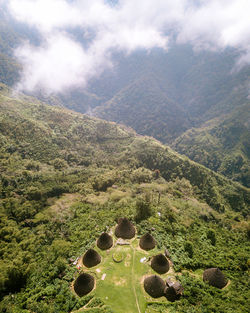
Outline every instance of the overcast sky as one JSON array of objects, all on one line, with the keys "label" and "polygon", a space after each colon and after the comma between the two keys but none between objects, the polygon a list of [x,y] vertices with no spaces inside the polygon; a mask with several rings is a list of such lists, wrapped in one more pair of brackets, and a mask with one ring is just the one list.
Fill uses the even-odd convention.
[{"label": "overcast sky", "polygon": [[[250,0],[244,0],[122,0],[118,1],[96,0],[0,0],[0,5],[4,2],[8,4],[8,10],[15,19],[37,29],[42,37],[41,47],[34,47],[27,41],[14,52],[24,67],[22,81],[17,87],[21,90],[32,91],[38,89],[43,89],[48,92],[60,92],[72,87],[82,86],[86,85],[89,79],[100,75],[103,70],[112,66],[112,52],[119,51],[129,54],[138,49],[150,50],[156,47],[168,50],[173,42],[181,43],[191,43],[195,49],[223,50],[228,47],[238,48],[243,53],[237,63],[244,64],[250,63]],[[78,28],[83,39],[88,40],[88,45],[84,46],[72,36],[68,30]]]}]

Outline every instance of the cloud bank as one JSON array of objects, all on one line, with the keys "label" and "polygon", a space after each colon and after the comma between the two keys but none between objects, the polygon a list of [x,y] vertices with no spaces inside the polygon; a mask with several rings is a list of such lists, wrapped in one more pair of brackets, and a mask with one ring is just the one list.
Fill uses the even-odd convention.
[{"label": "cloud bank", "polygon": [[[63,92],[73,87],[85,86],[91,78],[101,74],[104,69],[112,66],[112,53],[118,51],[129,54],[138,49],[144,49],[148,51],[154,48],[170,49],[173,41],[181,44],[186,43],[191,43],[195,49],[223,50],[228,47],[238,48],[243,54],[237,62],[241,65],[250,63],[250,0],[174,0],[122,0],[118,1],[98,0],[7,0],[9,11],[15,19],[37,29],[42,37],[42,44],[38,47],[32,46],[28,41],[16,50],[15,54],[23,66],[23,77],[18,86],[19,90],[33,91],[38,89],[42,89],[48,92]],[[80,34],[77,39],[71,35],[75,28]]]}]

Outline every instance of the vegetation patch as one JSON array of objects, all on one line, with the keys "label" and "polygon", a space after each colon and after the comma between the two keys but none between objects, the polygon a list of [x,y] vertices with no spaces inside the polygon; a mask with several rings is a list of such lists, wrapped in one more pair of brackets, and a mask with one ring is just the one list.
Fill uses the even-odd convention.
[{"label": "vegetation patch", "polygon": [[118,263],[122,262],[124,258],[124,254],[120,251],[119,251],[117,252],[116,252],[112,254],[112,259],[113,257],[114,262]]},{"label": "vegetation patch", "polygon": [[[139,136],[116,125],[58,108],[52,107],[26,96],[15,100],[6,90],[0,93],[0,244],[0,311],[8,313],[56,313],[88,310],[94,312],[122,312],[128,307],[129,312],[138,312],[135,294],[141,311],[146,308],[158,312],[238,312],[247,312],[249,295],[249,218],[249,190],[176,153],[153,139]],[[141,250],[137,239],[129,239],[127,245],[114,245],[100,246],[108,250],[95,248],[101,259],[93,267],[84,269],[95,279],[96,287],[87,295],[78,297],[70,288],[82,270],[78,258],[91,248],[102,233],[111,229],[120,216],[127,216],[136,228],[136,233],[139,238],[149,232],[157,243],[153,250]],[[167,249],[169,253],[170,269],[163,277],[178,274],[178,279],[184,288],[184,294],[178,301],[171,303],[164,298],[151,299],[143,289],[143,278],[156,273],[151,269],[149,258],[158,253],[163,253]],[[219,268],[231,283],[220,290],[202,281],[202,274],[206,268]],[[115,263],[111,254],[122,251],[124,258],[122,263]],[[124,237],[121,224],[120,234]],[[135,233],[131,227],[132,238]]]}]

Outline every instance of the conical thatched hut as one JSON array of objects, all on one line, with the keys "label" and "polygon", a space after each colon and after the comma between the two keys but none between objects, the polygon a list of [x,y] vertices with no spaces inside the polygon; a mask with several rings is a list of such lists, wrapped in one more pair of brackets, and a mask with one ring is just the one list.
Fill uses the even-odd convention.
[{"label": "conical thatched hut", "polygon": [[225,287],[227,283],[227,279],[219,268],[208,268],[210,269],[206,269],[203,274],[203,280],[204,282],[208,282],[208,284],[221,289],[221,288]]},{"label": "conical thatched hut", "polygon": [[109,234],[104,232],[104,234],[103,232],[99,238],[98,237],[97,244],[98,248],[100,248],[102,250],[107,250],[112,247],[113,243],[113,239],[112,238]]},{"label": "conical thatched hut", "polygon": [[145,234],[140,238],[139,245],[141,249],[145,250],[149,250],[154,249],[156,243],[154,238],[153,237],[150,233],[147,233]]},{"label": "conical thatched hut", "polygon": [[95,250],[91,249],[90,249],[86,251],[86,252],[83,256],[82,261],[85,266],[89,268],[95,266],[101,262],[101,257]]},{"label": "conical thatched hut", "polygon": [[118,224],[115,229],[115,233],[116,237],[126,239],[130,239],[134,237],[135,235],[135,228],[131,222],[126,218],[121,218],[118,220]]},{"label": "conical thatched hut", "polygon": [[163,280],[159,276],[155,275],[151,275],[153,276],[146,277],[144,281],[144,288],[147,293],[152,297],[154,298],[158,298],[164,295],[165,284]]},{"label": "conical thatched hut", "polygon": [[95,283],[94,277],[86,273],[81,273],[75,281],[74,284],[74,289],[77,295],[81,297],[88,294],[94,287],[94,281]]},{"label": "conical thatched hut", "polygon": [[162,274],[167,273],[169,270],[169,263],[166,257],[162,254],[157,254],[159,255],[154,256],[151,261],[151,265],[152,269],[156,271],[157,273]]}]

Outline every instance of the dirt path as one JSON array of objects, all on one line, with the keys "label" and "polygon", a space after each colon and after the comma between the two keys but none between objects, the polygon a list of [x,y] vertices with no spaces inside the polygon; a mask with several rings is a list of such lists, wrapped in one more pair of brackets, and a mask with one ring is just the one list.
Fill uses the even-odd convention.
[{"label": "dirt path", "polygon": [[[132,286],[133,284],[133,291],[136,301],[137,308],[139,313],[141,313],[141,310],[140,309],[138,300],[135,288],[135,284],[133,282]],[[134,276],[134,265],[135,253],[135,249],[132,247],[131,247],[133,251],[133,256],[132,271],[132,279]]]}]

